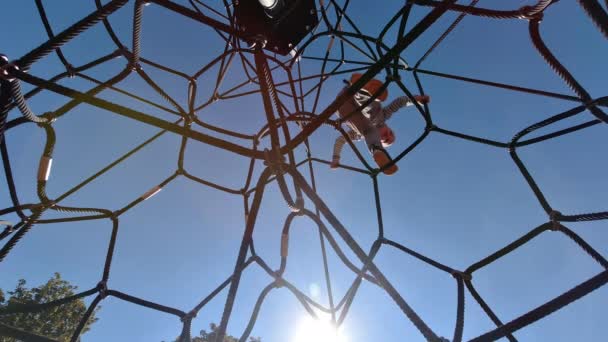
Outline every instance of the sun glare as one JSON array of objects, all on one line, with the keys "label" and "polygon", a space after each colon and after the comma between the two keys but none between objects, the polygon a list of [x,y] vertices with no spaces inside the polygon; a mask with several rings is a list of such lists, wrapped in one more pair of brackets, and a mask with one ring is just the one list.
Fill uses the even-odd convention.
[{"label": "sun glare", "polygon": [[336,329],[329,320],[315,319],[309,316],[306,316],[300,321],[293,342],[348,342],[341,328]]}]

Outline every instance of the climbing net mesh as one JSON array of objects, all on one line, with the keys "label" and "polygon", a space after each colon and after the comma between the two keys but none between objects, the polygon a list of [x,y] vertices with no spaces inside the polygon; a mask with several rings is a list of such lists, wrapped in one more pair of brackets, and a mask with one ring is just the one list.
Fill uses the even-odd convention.
[{"label": "climbing net mesh", "polygon": [[[107,17],[127,4],[128,0],[96,1],[97,9],[60,33],[53,32],[41,0],[36,0],[39,15],[49,37],[47,41],[17,60],[1,56],[0,137],[3,166],[12,205],[0,210],[0,215],[19,215],[19,222],[2,221],[0,263],[35,225],[77,221],[110,220],[113,226],[102,276],[97,286],[76,295],[43,304],[14,306],[2,310],[1,315],[47,310],[78,299],[93,296],[87,311],[72,336],[72,341],[78,340],[87,319],[107,296],[179,317],[184,324],[179,340],[189,341],[192,320],[207,303],[223,290],[228,289],[218,336],[221,341],[226,332],[243,271],[252,265],[258,265],[275,280],[260,294],[241,341],[248,339],[266,295],[274,288],[286,287],[313,317],[320,311],[333,314],[338,325],[343,322],[362,282],[375,284],[386,293],[428,341],[448,340],[437,335],[373,262],[382,246],[388,245],[454,277],[457,288],[457,306],[452,341],[462,341],[464,321],[465,288],[497,327],[473,339],[478,342],[504,338],[515,341],[514,332],[564,307],[608,282],[608,271],[604,271],[547,302],[508,322],[503,322],[475,289],[473,274],[524,245],[543,232],[551,230],[563,233],[606,270],[608,261],[564,223],[608,219],[608,212],[565,214],[552,207],[518,155],[518,149],[608,122],[608,117],[602,108],[608,106],[608,97],[593,99],[544,44],[539,27],[544,14],[557,0],[545,0],[514,10],[495,10],[477,7],[477,0],[467,5],[457,4],[455,0],[407,0],[376,38],[363,34],[348,14],[349,1],[321,0],[316,4],[319,23],[291,55],[284,58],[264,49],[260,39],[252,45],[246,29],[239,27],[233,13],[233,3],[191,0],[182,4],[168,0],[134,1],[132,45],[123,44]],[[427,125],[421,136],[393,159],[397,164],[431,134],[441,134],[507,150],[547,215],[547,221],[501,249],[462,270],[454,269],[384,236],[377,180],[382,171],[370,166],[343,129],[343,123],[330,118],[343,102],[373,77],[386,76],[384,86],[374,97],[391,84],[413,99],[412,93],[398,75],[409,72],[416,81],[416,93],[425,94],[419,78],[420,73],[571,102],[575,107],[520,130],[509,142],[501,142],[443,129],[434,124],[428,104],[415,106]],[[108,283],[121,215],[151,197],[178,177],[184,177],[200,184],[243,198],[246,224],[234,270],[226,280],[188,312],[146,300],[109,288]],[[569,95],[423,70],[418,67],[442,42],[467,15],[485,17],[489,20],[528,20],[531,41],[544,60],[575,93]],[[53,122],[81,104],[87,104],[162,129],[158,133],[58,197],[50,199],[46,193],[56,138]],[[317,194],[313,164],[330,164],[326,159],[313,157],[308,138],[323,124],[330,125],[346,138],[362,166],[339,165],[343,169],[368,175],[373,181],[379,233],[370,251],[366,253]],[[166,132],[182,136],[176,172],[124,207],[116,210],[61,205],[64,200],[132,156]],[[140,35],[144,10],[147,5],[157,6],[211,27],[223,42],[224,50],[195,74],[188,75],[140,56]],[[290,226],[296,216],[307,216],[315,222],[320,232],[327,288],[331,291],[325,243],[334,250],[341,260],[357,276],[344,297],[327,307],[315,301],[283,277],[287,261]],[[31,122],[44,131],[46,138],[37,176],[38,203],[21,204],[16,190],[4,132]],[[200,178],[188,172],[183,165],[184,152],[189,141],[198,141],[251,159],[248,176],[242,189],[232,189]],[[281,234],[281,267],[274,271],[255,251],[252,237],[265,187],[275,181],[290,211]],[[246,135],[204,122],[196,113],[212,103],[258,93],[263,101],[267,124],[256,135]],[[75,67],[62,52],[62,46],[96,24],[102,25],[116,47],[115,51]],[[414,66],[408,65],[399,55],[446,12],[455,12],[457,17]],[[316,111],[320,91],[326,79],[360,71],[364,76],[322,111]],[[189,86],[187,109],[183,107],[155,82],[143,67],[157,69],[183,79]],[[97,96],[101,91],[115,91],[176,116],[176,121],[167,121],[143,112],[104,100]],[[28,99],[46,91],[71,98],[65,105],[40,115],[33,112],[28,105]],[[46,80],[28,73],[32,65],[51,53],[56,53],[66,71]],[[128,75],[137,75],[167,102],[157,103],[121,89],[120,84]],[[579,4],[604,36],[608,37],[608,14],[596,0],[578,0]],[[97,80],[84,72],[122,56],[127,63],[122,71],[107,80]],[[531,133],[582,113],[591,113],[592,120],[531,138],[525,138]],[[202,104],[196,102],[197,79],[209,73],[217,65],[216,85]],[[222,93],[218,89],[229,69],[240,62],[244,82]],[[0,324],[0,335],[35,341],[49,341],[46,337]],[[94,88],[79,91],[59,84],[63,78],[82,78],[97,84]],[[324,58],[310,53],[307,46],[323,38],[329,41]],[[335,233],[364,265],[360,269],[351,262],[339,247]],[[304,75],[300,66],[305,60],[315,60],[323,66],[316,74]],[[411,10],[427,7],[426,16],[406,30]],[[345,45],[368,57],[369,62],[357,62],[344,55]],[[47,211],[60,211],[74,216],[49,219],[42,218]],[[385,36],[392,26],[398,31],[396,43],[388,45]],[[266,167],[257,180],[253,179],[253,168],[258,161]],[[307,153],[305,160],[296,160],[294,150],[302,145]],[[273,79],[274,70],[283,71],[287,78],[280,83]],[[270,148],[259,149],[262,137],[270,137]],[[16,109],[22,114],[8,122],[8,113]],[[20,83],[33,85],[33,90],[23,93]],[[300,166],[307,166],[310,182],[301,173]],[[234,138],[249,142],[249,146],[233,143]],[[312,100],[315,104],[310,112],[303,110]],[[306,209],[305,197],[312,205],[312,210]],[[254,90],[242,90],[253,84]]]}]

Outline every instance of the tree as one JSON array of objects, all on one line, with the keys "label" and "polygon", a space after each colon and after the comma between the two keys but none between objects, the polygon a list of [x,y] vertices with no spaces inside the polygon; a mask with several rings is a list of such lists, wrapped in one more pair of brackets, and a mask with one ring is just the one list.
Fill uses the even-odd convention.
[{"label": "tree", "polygon": [[[0,323],[31,333],[62,341],[68,341],[80,322],[87,308],[81,298],[62,305],[32,313],[22,313],[2,315],[3,310],[19,306],[21,304],[42,304],[74,295],[77,287],[62,279],[59,273],[55,273],[53,277],[44,285],[28,289],[24,279],[19,280],[16,287],[13,291],[7,291],[8,299],[0,288]],[[97,321],[94,311],[81,332],[87,332],[93,323]],[[11,337],[0,337],[0,342],[13,342],[18,340]]]},{"label": "tree", "polygon": [[[212,323],[210,325],[210,333],[203,329],[199,333],[200,336],[192,337],[191,342],[217,342],[215,341],[219,328],[216,324]],[[234,336],[226,335],[224,338],[223,342],[237,342],[240,340]],[[262,342],[261,337],[250,337],[248,342]]]}]

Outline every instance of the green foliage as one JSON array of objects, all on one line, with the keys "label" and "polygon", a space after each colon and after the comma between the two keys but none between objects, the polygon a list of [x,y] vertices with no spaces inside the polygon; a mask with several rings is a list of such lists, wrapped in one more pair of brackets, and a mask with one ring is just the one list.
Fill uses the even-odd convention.
[{"label": "green foliage", "polygon": [[[192,337],[191,342],[216,342],[215,340],[217,336],[218,330],[219,327],[216,324],[212,323],[210,325],[210,331],[208,332],[204,329],[199,332],[199,336]],[[228,335],[224,337],[223,342],[237,342],[240,340],[233,336]],[[248,342],[262,342],[261,337],[250,337]]]},{"label": "green foliage", "polygon": [[[68,341],[88,308],[80,298],[68,303],[45,310],[32,313],[23,313],[0,315],[0,322],[24,331],[62,341]],[[0,314],[3,310],[24,304],[42,304],[74,295],[77,287],[62,279],[59,273],[55,273],[53,277],[45,284],[35,288],[27,288],[25,280],[21,279],[14,290],[8,291],[6,296],[0,289]],[[83,328],[83,333],[89,330],[91,326],[97,319],[94,312]],[[18,340],[10,337],[0,337],[0,342],[13,342]]]}]

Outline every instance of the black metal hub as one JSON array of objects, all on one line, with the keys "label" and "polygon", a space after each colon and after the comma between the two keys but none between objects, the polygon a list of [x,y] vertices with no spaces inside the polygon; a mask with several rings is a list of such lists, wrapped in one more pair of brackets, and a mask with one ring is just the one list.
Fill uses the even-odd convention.
[{"label": "black metal hub", "polygon": [[[235,15],[239,30],[245,32],[251,37],[263,37],[266,41],[265,49],[283,55],[287,55],[318,23],[317,13],[314,0],[240,0],[235,5]],[[247,43],[256,43],[252,40]]]}]

